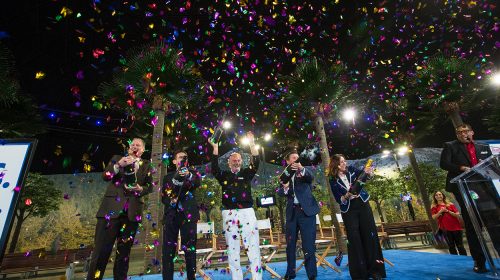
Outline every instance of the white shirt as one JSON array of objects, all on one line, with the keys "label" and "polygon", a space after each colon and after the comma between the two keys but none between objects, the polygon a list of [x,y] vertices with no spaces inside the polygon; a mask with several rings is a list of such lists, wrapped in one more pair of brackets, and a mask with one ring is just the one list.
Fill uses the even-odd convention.
[{"label": "white shirt", "polygon": [[[295,194],[295,189],[294,192],[294,202],[292,203],[296,204],[300,204],[300,203],[297,198]],[[291,179],[290,182],[291,180],[292,187],[294,190],[294,183],[295,175],[297,174],[294,174]],[[301,176],[304,176],[305,174],[305,168],[303,168],[300,173]],[[289,189],[289,188],[283,193],[287,194]]]}]

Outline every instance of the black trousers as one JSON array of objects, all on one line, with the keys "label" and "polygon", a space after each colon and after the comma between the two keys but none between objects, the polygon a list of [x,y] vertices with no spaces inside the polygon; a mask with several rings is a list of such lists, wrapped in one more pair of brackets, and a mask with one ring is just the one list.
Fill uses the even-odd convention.
[{"label": "black trousers", "polygon": [[386,278],[386,274],[382,252],[379,242],[377,230],[371,208],[368,202],[363,202],[359,197],[350,201],[350,205],[349,210],[345,213],[341,213],[346,230],[348,242],[348,258],[350,275],[352,279],[368,279],[375,276]]},{"label": "black trousers", "polygon": [[167,209],[165,213],[163,232],[162,267],[163,265],[162,274],[164,280],[172,280],[174,273],[174,259],[177,253],[179,230],[181,237],[181,249],[184,251],[186,264],[187,280],[194,280],[196,271],[196,250],[197,236],[196,231],[197,225],[196,221],[188,221],[183,213],[176,212],[176,209]]},{"label": "black trousers", "polygon": [[316,250],[315,244],[316,236],[316,216],[307,216],[301,208],[293,205],[292,217],[287,217],[286,228],[286,236],[287,244],[286,248],[287,268],[286,275],[292,278],[296,277],[296,247],[299,231],[300,231],[302,243],[302,249],[304,253],[304,257],[306,273],[309,278],[317,277],[317,273],[316,258],[315,254]]},{"label": "black trousers", "polygon": [[469,250],[474,261],[480,266],[485,266],[485,257],[482,250],[478,237],[468,214],[466,208],[463,198],[459,190],[457,185],[453,190],[454,195],[456,200],[460,207],[460,209],[464,223],[467,241],[469,246]]},{"label": "black trousers", "polygon": [[97,222],[95,232],[95,247],[91,257],[91,259],[86,280],[98,279],[102,279],[114,245],[115,241],[117,242],[117,247],[113,271],[113,276],[115,280],[126,280],[129,267],[129,259],[130,253],[138,226],[138,222],[129,221],[128,216],[122,215],[117,218],[107,221],[103,218],[97,218]]},{"label": "black trousers", "polygon": [[467,255],[466,251],[463,245],[463,237],[462,230],[458,230],[456,231],[446,231],[446,241],[449,248],[450,255],[451,254],[457,255],[458,254],[463,255]]}]

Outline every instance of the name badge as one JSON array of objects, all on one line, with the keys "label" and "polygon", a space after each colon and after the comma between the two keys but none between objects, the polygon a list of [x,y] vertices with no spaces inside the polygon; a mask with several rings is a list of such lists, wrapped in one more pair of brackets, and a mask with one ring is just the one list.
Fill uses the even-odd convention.
[{"label": "name badge", "polygon": [[239,177],[236,179],[241,180],[245,179],[243,178],[245,177]]}]

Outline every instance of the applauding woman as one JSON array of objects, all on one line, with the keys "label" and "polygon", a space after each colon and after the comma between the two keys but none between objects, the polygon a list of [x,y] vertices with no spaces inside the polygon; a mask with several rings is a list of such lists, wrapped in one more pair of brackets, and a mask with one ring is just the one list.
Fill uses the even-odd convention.
[{"label": "applauding woman", "polygon": [[364,173],[372,174],[373,170],[368,166],[363,171],[347,165],[347,161],[343,155],[337,154],[331,157],[330,164],[328,172],[330,185],[336,201],[340,204],[341,213],[347,234],[348,244],[348,251],[349,271],[352,279],[380,279],[386,277],[383,256],[379,242],[378,235],[371,208],[368,201],[369,195],[363,187],[359,188],[359,184],[355,182]]},{"label": "applauding woman", "polygon": [[447,245],[448,245],[450,254],[457,255],[457,250],[460,255],[467,255],[466,251],[463,245],[462,229],[459,218],[460,214],[459,212],[453,203],[447,201],[446,196],[442,192],[438,191],[433,194],[433,203],[431,209],[432,214],[432,218],[438,221],[438,225],[439,229],[445,233]]}]

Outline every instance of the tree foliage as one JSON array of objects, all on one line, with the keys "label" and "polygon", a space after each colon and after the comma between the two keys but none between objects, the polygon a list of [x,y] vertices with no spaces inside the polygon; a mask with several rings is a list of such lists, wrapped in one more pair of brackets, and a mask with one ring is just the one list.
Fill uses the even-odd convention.
[{"label": "tree foliage", "polygon": [[[436,191],[442,191],[445,189],[446,181],[446,171],[443,170],[433,165],[423,163],[419,163],[419,168],[421,171],[424,180],[425,186],[430,197]],[[410,166],[406,166],[408,167],[403,168],[400,175],[404,181],[409,190],[413,193],[418,194],[417,184],[415,179],[413,170]],[[431,199],[432,197],[426,198]]]},{"label": "tree foliage", "polygon": [[9,251],[14,253],[22,226],[28,217],[44,217],[54,211],[58,210],[63,197],[62,196],[62,192],[58,189],[54,187],[54,182],[38,173],[29,173],[25,184],[21,189],[20,200],[17,206],[15,214],[16,219],[16,223],[10,246],[9,247]]},{"label": "tree foliage", "polygon": [[[22,187],[20,201],[17,208],[17,214],[25,214],[20,218],[23,220],[30,216],[40,217],[44,217],[53,211],[57,211],[63,198],[62,195],[62,191],[54,187],[53,181],[38,173],[29,173],[25,185]],[[26,203],[28,199],[31,203]]]},{"label": "tree foliage", "polygon": [[398,179],[384,177],[382,176],[376,175],[371,179],[366,182],[365,187],[370,194],[370,200],[374,202],[379,215],[382,221],[385,221],[384,216],[382,209],[385,204],[385,201],[391,199],[399,197],[404,191],[405,193],[404,187]]},{"label": "tree foliage", "polygon": [[97,100],[93,105],[99,108],[116,110],[127,113],[134,122],[135,133],[144,136],[150,134],[150,128],[156,124],[155,106],[159,107],[165,111],[170,119],[174,122],[179,119],[183,119],[184,115],[198,112],[203,100],[199,95],[203,95],[204,85],[200,75],[192,62],[186,62],[180,51],[173,48],[159,40],[152,43],[133,48],[123,60],[121,69],[113,75],[112,81],[102,83],[99,87],[99,91],[104,100]]},{"label": "tree foliage", "polygon": [[0,137],[4,138],[25,137],[29,137],[44,132],[45,128],[42,122],[34,103],[30,97],[25,94],[21,94],[20,84],[16,76],[14,58],[9,49],[0,42],[0,130]]},{"label": "tree foliage", "polygon": [[216,209],[220,209],[222,202],[221,198],[222,196],[222,190],[220,185],[215,178],[204,177],[199,188],[195,192],[196,199],[199,205],[201,212],[205,213],[207,221],[211,221],[213,217],[211,216],[212,210]]},{"label": "tree foliage", "polygon": [[[297,64],[295,71],[291,74],[287,76],[281,76],[280,79],[284,93],[281,100],[285,106],[278,107],[284,111],[276,114],[282,116],[277,121],[280,125],[280,129],[276,130],[284,133],[276,135],[285,142],[295,141],[306,142],[315,141],[317,136],[312,138],[310,134],[315,134],[314,120],[318,115],[326,120],[332,117],[337,110],[343,105],[349,103],[352,93],[348,86],[346,79],[344,66],[341,64],[327,64],[313,56]],[[291,131],[295,132],[293,134],[287,133]]]}]

